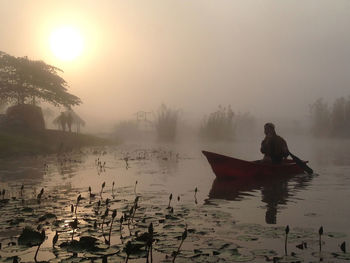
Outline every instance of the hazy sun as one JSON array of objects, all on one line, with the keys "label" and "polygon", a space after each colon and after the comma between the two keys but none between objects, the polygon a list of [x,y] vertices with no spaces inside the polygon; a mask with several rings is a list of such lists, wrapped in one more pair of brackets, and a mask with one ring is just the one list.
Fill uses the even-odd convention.
[{"label": "hazy sun", "polygon": [[83,52],[84,46],[84,40],[80,32],[76,28],[68,26],[64,26],[66,27],[61,27],[52,32],[50,38],[50,46],[53,53],[58,59],[66,61],[70,61],[76,59]]}]

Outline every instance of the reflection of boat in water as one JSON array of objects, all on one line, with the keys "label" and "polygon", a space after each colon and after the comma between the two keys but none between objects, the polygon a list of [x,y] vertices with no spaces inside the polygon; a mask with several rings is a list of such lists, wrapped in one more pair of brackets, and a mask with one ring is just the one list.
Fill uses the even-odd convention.
[{"label": "reflection of boat in water", "polygon": [[254,191],[261,190],[262,202],[266,203],[266,208],[265,221],[269,224],[276,224],[277,216],[279,205],[285,205],[290,198],[295,194],[295,190],[304,189],[312,179],[313,175],[298,174],[300,175],[282,175],[266,178],[261,178],[257,179],[252,177],[236,179],[226,180],[216,178],[213,183],[212,187],[209,194],[209,198],[231,200],[239,200],[244,196],[248,195]]},{"label": "reflection of boat in water", "polygon": [[280,164],[275,164],[258,161],[248,161],[242,160],[219,154],[205,151],[202,152],[208,160],[217,178],[231,177],[238,178],[246,178],[250,177],[259,178],[268,177],[276,175],[290,175],[303,173],[303,169],[298,166],[293,160],[286,160]]}]

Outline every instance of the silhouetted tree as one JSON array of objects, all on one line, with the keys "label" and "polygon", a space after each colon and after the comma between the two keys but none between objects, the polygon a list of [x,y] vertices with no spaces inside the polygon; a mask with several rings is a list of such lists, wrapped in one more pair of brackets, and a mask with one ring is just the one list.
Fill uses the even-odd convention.
[{"label": "silhouetted tree", "polygon": [[347,136],[349,136],[350,138],[350,96],[349,96],[346,101],[345,104],[345,110],[344,108],[345,114],[344,112],[345,118],[345,128]]},{"label": "silhouetted tree", "polygon": [[235,115],[230,106],[226,109],[227,108],[220,105],[217,111],[213,112],[206,118],[203,121],[200,128],[200,136],[203,138],[213,140],[232,140],[234,137],[234,119]]},{"label": "silhouetted tree", "polygon": [[58,126],[58,128],[62,130],[63,131],[65,131],[67,126],[69,132],[73,131],[72,130],[72,126],[73,124],[76,125],[77,130],[75,131],[78,133],[80,133],[80,128],[81,126],[85,126],[85,121],[80,118],[72,109],[69,109],[65,111],[60,113],[60,115],[56,117],[53,121],[54,124]]},{"label": "silhouetted tree", "polygon": [[42,61],[37,61],[31,60],[26,57],[15,57],[0,51],[0,99],[2,99],[19,104],[31,103],[35,104],[37,99],[54,104],[55,106],[62,105],[67,107],[80,104],[81,100],[77,97],[67,92],[68,85],[64,79],[56,73],[63,70],[47,64]]},{"label": "silhouetted tree", "polygon": [[157,113],[156,121],[155,122],[155,126],[157,133],[158,137],[160,140],[171,141],[175,139],[179,114],[179,111],[168,108],[165,104],[162,104],[159,109]]},{"label": "silhouetted tree", "polygon": [[345,115],[345,107],[346,101],[344,97],[343,97],[336,99],[336,100],[333,105],[331,116],[331,131],[333,136],[341,137],[345,135],[346,132],[345,127],[346,122]]},{"label": "silhouetted tree", "polygon": [[317,101],[310,106],[311,120],[311,127],[312,133],[316,136],[325,136],[329,135],[330,127],[330,114],[327,103],[325,103],[321,97]]}]

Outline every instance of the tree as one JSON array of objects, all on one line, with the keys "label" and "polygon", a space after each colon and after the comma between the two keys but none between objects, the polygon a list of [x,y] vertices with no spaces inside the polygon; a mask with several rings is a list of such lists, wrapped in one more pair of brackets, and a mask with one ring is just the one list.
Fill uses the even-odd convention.
[{"label": "tree", "polygon": [[68,85],[64,79],[60,77],[57,73],[62,72],[59,68],[49,65],[42,61],[31,60],[26,57],[15,57],[0,51],[0,100],[4,100],[17,103],[18,104],[23,104],[32,102],[34,105],[37,99],[51,103],[56,106],[60,105],[68,107],[81,104],[81,100],[77,97],[67,92]]},{"label": "tree", "polygon": [[312,131],[315,136],[324,136],[329,135],[330,125],[330,111],[329,111],[327,103],[323,102],[323,99],[319,98],[315,103],[313,103],[310,107],[312,126]]},{"label": "tree", "polygon": [[346,101],[344,97],[343,97],[336,99],[336,100],[333,105],[331,116],[332,124],[332,134],[336,136],[341,136],[345,135],[345,127],[346,121],[345,117],[346,117],[345,113]]},{"label": "tree", "polygon": [[176,135],[177,126],[179,117],[179,112],[180,111],[169,108],[164,104],[162,104],[159,109],[157,113],[156,121],[155,122],[155,126],[158,136],[160,140],[168,141],[172,141],[175,139]]},{"label": "tree", "polygon": [[350,135],[350,96],[349,96],[346,101],[345,106],[345,126],[347,137],[349,137]]}]

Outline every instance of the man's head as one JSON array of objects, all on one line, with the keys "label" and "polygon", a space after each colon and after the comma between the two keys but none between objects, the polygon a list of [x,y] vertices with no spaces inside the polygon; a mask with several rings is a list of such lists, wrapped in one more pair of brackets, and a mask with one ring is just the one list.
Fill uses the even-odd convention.
[{"label": "man's head", "polygon": [[264,131],[265,135],[272,135],[276,134],[275,129],[275,127],[273,123],[266,123],[264,126]]}]

